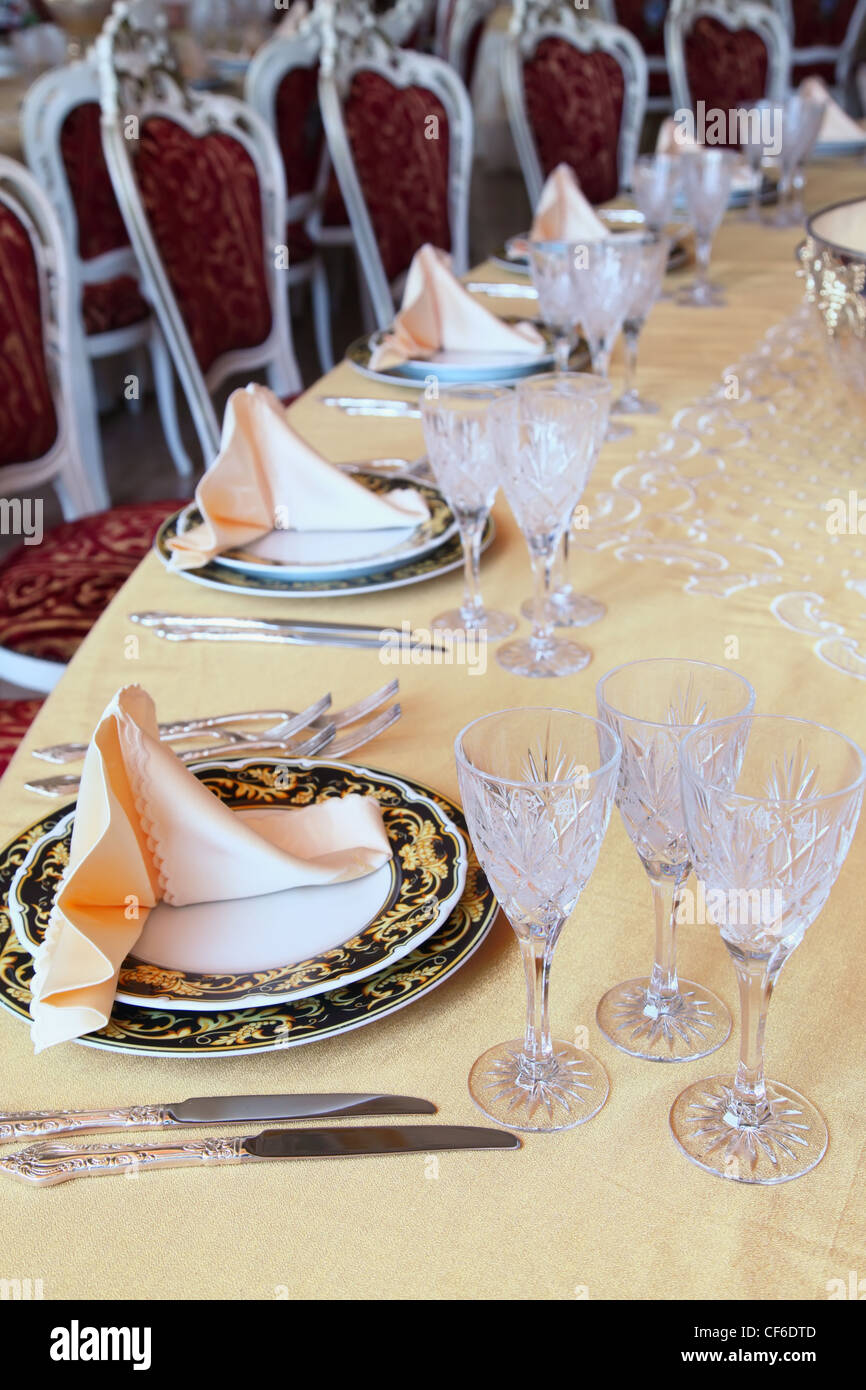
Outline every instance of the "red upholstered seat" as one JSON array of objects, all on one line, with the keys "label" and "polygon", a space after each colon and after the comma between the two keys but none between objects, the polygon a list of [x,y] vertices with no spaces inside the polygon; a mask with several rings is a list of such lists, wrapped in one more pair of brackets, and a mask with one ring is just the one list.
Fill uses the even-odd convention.
[{"label": "red upholstered seat", "polygon": [[361,70],[354,77],[344,105],[344,120],[357,174],[369,213],[386,277],[391,280],[407,269],[416,251],[427,241],[445,250],[452,249],[448,210],[449,148],[448,118],[442,103],[431,91],[415,86],[399,88],[379,73]]},{"label": "red upholstered seat", "polygon": [[51,448],[57,436],[57,421],[46,365],[40,308],[40,291],[38,270],[30,235],[15,213],[0,203],[0,398],[0,465],[25,463],[42,458]]},{"label": "red upholstered seat", "polygon": [[[65,119],[60,135],[60,150],[75,211],[78,230],[78,251],[82,260],[87,261],[109,252],[129,245],[128,235],[116,200],[102,149],[99,104],[91,101],[74,108]],[[149,315],[149,306],[140,293],[134,276],[124,275],[106,282],[84,286],[82,308],[85,331],[88,335],[117,330],[143,320]]]},{"label": "red upholstered seat", "polygon": [[858,0],[794,0],[792,7],[794,22],[794,46],[798,48],[840,46],[844,43],[849,25]]},{"label": "red upholstered seat", "polygon": [[261,345],[270,334],[272,322],[262,236],[262,208],[258,176],[252,158],[237,139],[220,131],[197,137],[165,117],[152,117],[143,124],[136,162],[136,174],[147,216],[201,370],[205,373],[218,357],[231,351]]},{"label": "red upholstered seat", "polygon": [[688,83],[693,106],[699,101],[705,102],[707,109],[720,109],[726,111],[760,100],[766,95],[769,64],[766,45],[760,34],[747,29],[732,30],[712,16],[702,15],[684,36],[684,54]]},{"label": "red upholstered seat", "polygon": [[4,772],[25,733],[35,718],[44,702],[42,699],[0,700],[0,775]]},{"label": "red upholstered seat", "polygon": [[178,498],[164,501],[123,505],[60,525],[46,534],[40,545],[21,545],[0,563],[0,646],[28,656],[67,663],[120,587],[149,550],[160,523],[184,504]]},{"label": "red upholstered seat", "polygon": [[595,205],[616,196],[619,187],[617,152],[624,105],[625,81],[621,67],[612,55],[602,52],[585,53],[560,37],[544,38],[523,67],[526,110],[545,177],[562,161],[572,167],[588,199]]}]

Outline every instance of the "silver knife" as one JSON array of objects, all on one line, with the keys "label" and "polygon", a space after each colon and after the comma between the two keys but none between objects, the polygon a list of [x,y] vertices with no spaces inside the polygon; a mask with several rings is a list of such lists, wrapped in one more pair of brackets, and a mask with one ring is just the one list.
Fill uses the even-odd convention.
[{"label": "silver knife", "polygon": [[260,1122],[359,1115],[435,1114],[435,1106],[425,1099],[382,1093],[335,1093],[329,1094],[245,1095],[195,1098],[173,1103],[84,1111],[37,1111],[0,1113],[0,1144],[25,1138],[38,1139],[73,1134],[242,1122]]},{"label": "silver knife", "polygon": [[520,1149],[521,1139],[506,1131],[472,1126],[416,1125],[409,1126],[324,1128],[301,1130],[268,1130],[254,1136],[209,1139],[204,1142],[143,1147],[119,1144],[96,1144],[79,1147],[38,1143],[0,1160],[0,1171],[33,1185],[48,1186],[79,1177],[139,1173],[148,1169],[188,1166],[217,1166],[287,1159],[356,1157],[368,1155],[415,1154],[449,1150]]},{"label": "silver knife", "polygon": [[515,298],[538,299],[537,290],[530,284],[523,284],[512,282],[468,282],[464,287],[472,293],[501,298]]},{"label": "silver knife", "polygon": [[403,401],[373,398],[323,396],[317,398],[323,405],[336,408],[349,415],[361,416],[365,415],[406,419],[420,419],[421,413],[419,408]]}]

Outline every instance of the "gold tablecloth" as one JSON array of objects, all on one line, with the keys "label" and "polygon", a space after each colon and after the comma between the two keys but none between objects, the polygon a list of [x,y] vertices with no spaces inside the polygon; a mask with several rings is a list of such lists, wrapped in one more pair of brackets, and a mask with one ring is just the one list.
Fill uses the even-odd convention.
[{"label": "gold tablecloth", "polygon": [[[668,1111],[677,1092],[694,1079],[734,1068],[736,1037],[712,1057],[684,1066],[657,1066],[629,1059],[610,1048],[594,1026],[595,1003],[611,984],[647,970],[651,948],[649,887],[616,816],[595,873],[557,949],[551,989],[554,1032],[569,1038],[582,1026],[611,1077],[611,1098],[587,1126],[554,1137],[528,1136],[519,1154],[443,1154],[434,1168],[422,1156],[344,1163],[312,1162],[74,1182],[43,1193],[0,1180],[1,1277],[42,1279],[45,1297],[252,1298],[296,1297],[827,1298],[827,1282],[864,1267],[866,1236],[862,1058],[866,1003],[861,980],[865,820],[827,907],[784,972],[769,1015],[769,1073],[804,1090],[828,1117],[829,1153],[813,1173],[780,1188],[749,1189],[702,1174],[677,1151],[668,1129]],[[34,1059],[26,1026],[0,1012],[4,1108],[49,1108],[179,1100],[191,1094],[386,1089],[431,1097],[445,1123],[479,1121],[465,1086],[470,1065],[482,1050],[522,1029],[523,989],[517,947],[501,917],[481,949],[457,975],[417,1005],[325,1043],[230,1060],[169,1061],[108,1054],[70,1044]],[[534,701],[592,710],[597,677],[622,660],[664,654],[725,662],[726,637],[739,637],[739,668],[756,686],[760,708],[821,719],[866,742],[863,683],[820,665],[806,640],[786,632],[753,603],[684,596],[679,581],[660,568],[634,569],[603,553],[585,562],[581,579],[609,605],[606,619],[582,633],[595,655],[578,677],[536,684],[504,674],[492,661],[484,677],[456,667],[399,669],[404,719],[362,755],[370,762],[456,794],[452,741],[462,724],[481,712]],[[21,786],[37,769],[28,747],[87,735],[115,688],[138,680],[155,695],[161,718],[277,703],[299,707],[329,688],[337,705],[371,690],[388,675],[369,652],[167,644],[142,632],[136,659],[127,615],[136,609],[306,615],[420,625],[459,599],[459,575],[377,596],[318,603],[259,601],[217,594],[169,576],[154,555],[142,564],[86,641],[44,709],[0,786],[0,831],[5,839],[51,809]],[[712,269],[729,294],[725,309],[698,311],[660,303],[641,344],[641,390],[664,404],[661,416],[639,422],[634,438],[606,447],[600,469],[609,475],[650,444],[676,410],[702,393],[799,300],[792,255],[798,234],[756,228],[731,215],[719,234]],[[295,424],[334,460],[418,455],[423,445],[418,423],[346,418],[316,402],[319,392],[394,395],[342,365],[292,410]],[[506,506],[497,506],[498,538],[483,564],[484,592],[490,602],[515,612],[530,588],[526,553]],[[714,927],[680,929],[682,973],[714,988],[737,1012],[733,973]],[[863,190],[863,167],[835,162],[813,168],[808,199],[815,207]]]}]

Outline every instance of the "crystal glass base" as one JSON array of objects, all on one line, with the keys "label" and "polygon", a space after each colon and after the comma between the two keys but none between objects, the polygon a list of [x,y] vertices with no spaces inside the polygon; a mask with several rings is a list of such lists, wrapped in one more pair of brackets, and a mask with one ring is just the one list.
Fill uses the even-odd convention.
[{"label": "crystal glass base", "polygon": [[484,609],[477,622],[467,623],[460,609],[452,609],[435,616],[431,624],[432,630],[446,630],[471,633],[478,641],[493,641],[506,637],[517,628],[517,619],[511,615],[495,610]]},{"label": "crystal glass base", "polygon": [[474,1063],[469,1076],[469,1091],[474,1102],[488,1118],[511,1129],[535,1132],[552,1132],[577,1127],[593,1117],[605,1103],[609,1092],[608,1078],[602,1065],[591,1055],[567,1042],[556,1040],[552,1041],[553,1057],[546,1067],[532,1064],[523,1054],[523,1038],[493,1046]]},{"label": "crystal glass base", "polygon": [[723,290],[715,284],[696,282],[683,288],[675,296],[675,302],[679,305],[698,307],[723,307],[727,304]]},{"label": "crystal glass base", "polygon": [[[606,605],[593,597],[577,594],[571,591],[563,591],[559,593],[554,593],[545,611],[545,618],[556,626],[587,626],[606,616]],[[521,607],[522,615],[531,620],[534,612],[534,603],[530,598]]]},{"label": "crystal glass base", "polygon": [[628,981],[614,987],[605,994],[597,1006],[597,1022],[602,1033],[615,1047],[633,1057],[662,1062],[688,1061],[708,1055],[722,1045],[730,1035],[731,1017],[726,1005],[710,991],[687,980],[679,979],[679,993],[660,1006],[651,1000],[649,993],[650,979],[645,977]]},{"label": "crystal glass base", "polygon": [[775,228],[801,228],[805,217],[805,213],[802,206],[789,208],[781,205],[771,220],[771,225]]},{"label": "crystal glass base", "polygon": [[505,670],[517,675],[532,677],[554,677],[574,674],[585,668],[592,659],[592,654],[586,647],[566,639],[553,638],[542,646],[535,644],[529,637],[512,641],[497,649],[496,660]]},{"label": "crystal glass base", "polygon": [[692,1162],[706,1171],[737,1182],[768,1185],[785,1182],[809,1172],[823,1158],[828,1142],[828,1128],[819,1111],[803,1096],[792,1088],[777,1082],[765,1083],[771,1112],[761,1124],[739,1126],[731,1107],[734,1077],[716,1076],[692,1084],[678,1096],[670,1112],[670,1126],[678,1146]]},{"label": "crystal glass base", "polygon": [[611,411],[613,415],[632,414],[657,414],[660,408],[659,404],[644,399],[636,392],[627,392],[614,401],[611,407]]},{"label": "crystal glass base", "polygon": [[619,423],[611,419],[609,419],[604,438],[605,442],[615,442],[627,438],[634,434],[634,428],[630,425]]}]

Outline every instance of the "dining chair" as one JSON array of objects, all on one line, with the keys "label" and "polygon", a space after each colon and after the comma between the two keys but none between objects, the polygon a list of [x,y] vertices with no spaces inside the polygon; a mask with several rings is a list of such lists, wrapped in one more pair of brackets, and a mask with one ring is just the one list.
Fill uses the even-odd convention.
[{"label": "dining chair", "polygon": [[228,377],[265,369],[271,388],[282,398],[303,389],[293,347],[288,309],[285,176],[277,143],[260,115],[239,99],[189,90],[179,76],[169,40],[165,15],[146,0],[116,4],[94,46],[100,82],[103,146],[112,184],[139,264],[145,295],[153,304],[190,409],[207,467],[217,455],[220,431],[211,395]]},{"label": "dining chair", "polygon": [[670,0],[595,0],[599,16],[608,22],[621,25],[635,36],[640,44],[647,62],[648,74],[647,111],[652,112],[669,112],[673,106],[664,45],[664,25]]},{"label": "dining chair", "polygon": [[672,0],[665,26],[665,44],[675,108],[695,111],[698,101],[705,103],[706,110],[732,111],[765,98],[776,101],[783,99],[788,89],[790,70],[790,44],[780,17],[765,4],[736,0]]},{"label": "dining chair", "polygon": [[329,150],[350,219],[375,321],[382,329],[392,323],[395,300],[415,252],[427,241],[451,254],[453,270],[459,275],[468,269],[468,214],[472,151],[472,112],[467,92],[455,70],[439,58],[395,47],[376,25],[364,23],[353,33],[336,28],[332,6],[322,5],[324,29],[319,84],[319,100]]},{"label": "dining chair", "polygon": [[[22,543],[0,562],[0,677],[29,690],[50,691],[70,658],[115,593],[149,549],[157,525],[180,505],[177,500],[106,508],[109,500],[100,471],[85,458],[81,423],[95,410],[74,279],[69,275],[64,231],[55,211],[31,172],[18,162],[0,156],[0,424],[0,467],[3,476],[2,531],[23,536]],[[32,493],[49,482],[56,490],[65,521],[43,535],[41,501]]]},{"label": "dining chair", "polygon": [[621,186],[628,186],[637,151],[646,106],[648,75],[646,59],[636,38],[623,27],[578,15],[568,3],[538,5],[537,0],[516,0],[504,60],[503,82],[509,119],[530,202],[535,207],[545,179],[560,162],[572,167],[587,198],[596,205],[615,197]]},{"label": "dining chair", "polygon": [[866,0],[770,0],[771,5],[783,22],[792,46],[792,81],[796,85],[805,77],[818,74],[844,97],[866,23]]},{"label": "dining chair", "polygon": [[[24,158],[46,191],[63,227],[67,249],[67,262],[84,327],[85,360],[92,373],[95,363],[111,357],[131,357],[143,347],[149,352],[156,398],[165,437],[178,474],[189,476],[193,469],[179,432],[173,370],[162,334],[139,285],[137,264],[111,183],[101,146],[98,76],[89,60],[57,67],[42,75],[27,89],[19,116]],[[88,452],[102,460],[98,416],[94,416],[94,429],[89,431]]]}]

